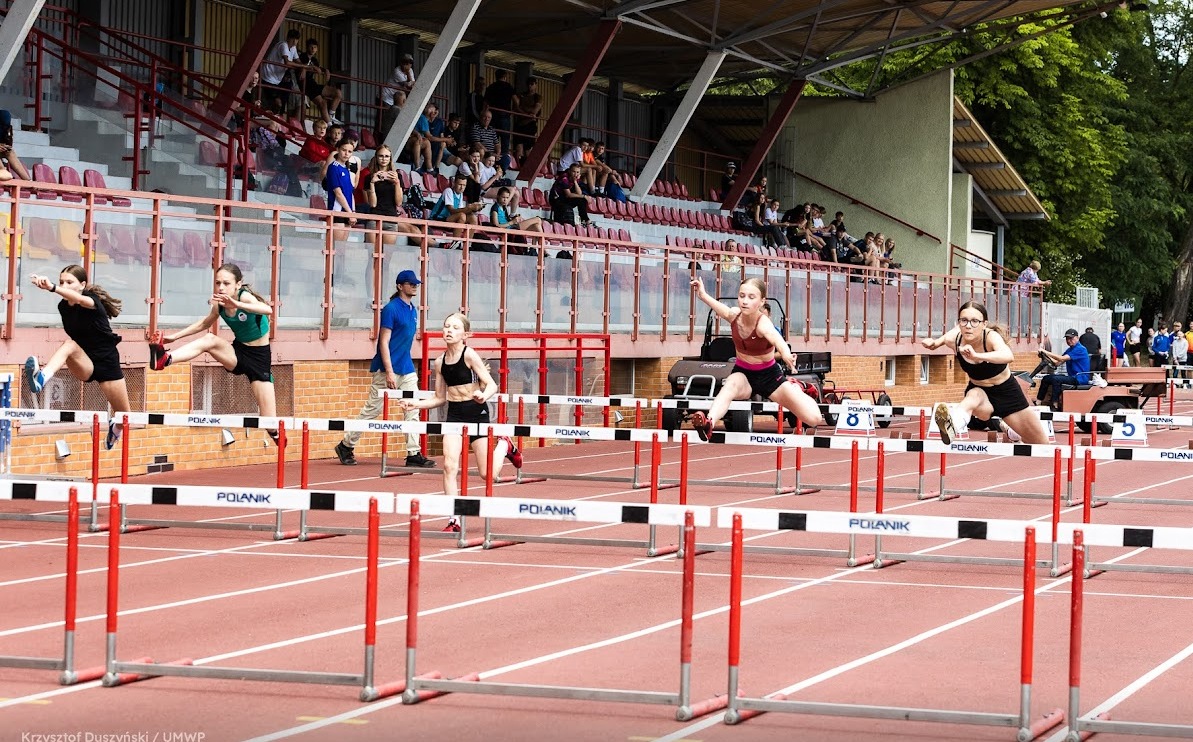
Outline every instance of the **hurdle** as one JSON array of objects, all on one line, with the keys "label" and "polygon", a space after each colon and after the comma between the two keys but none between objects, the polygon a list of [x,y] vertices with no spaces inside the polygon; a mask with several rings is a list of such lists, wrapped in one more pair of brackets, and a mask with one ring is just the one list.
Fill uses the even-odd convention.
[{"label": "hurdle", "polygon": [[[1081,715],[1081,679],[1082,673],[1084,602],[1084,580],[1073,579],[1070,600],[1068,727],[1066,742],[1079,742],[1098,732],[1140,736],[1193,738],[1193,724],[1173,724],[1110,719],[1108,714]],[[1147,540],[1153,544],[1160,543],[1165,548],[1192,549],[1187,533],[1188,529],[1167,528],[1137,529],[1118,527],[1105,527],[1087,530],[1085,526],[1079,526],[1068,534],[1072,544],[1072,561],[1075,575],[1087,570],[1086,549],[1092,544],[1112,546],[1129,545],[1143,537],[1145,531],[1150,531]]]},{"label": "hurdle", "polygon": [[148,661],[120,661],[117,652],[121,531],[117,528],[109,529],[107,559],[108,563],[104,686],[113,687],[160,676],[357,686],[361,700],[380,698],[374,680],[379,566],[379,512],[393,513],[393,495],[382,493],[289,490],[258,488],[226,491],[213,487],[186,486],[119,485],[111,488],[110,500],[113,508],[122,503],[189,507],[252,507],[265,502],[283,509],[304,509],[367,512],[368,526],[365,599],[364,644],[361,673],[354,673],[197,665],[190,658],[164,663]]},{"label": "hurdle", "polygon": [[[124,430],[121,453],[121,485],[128,485],[128,459],[132,436],[131,425],[152,426],[178,426],[182,427],[267,429],[274,428],[278,429],[276,489],[285,488],[285,454],[287,443],[287,427],[293,425],[293,418],[233,415],[117,412],[113,418],[123,421]],[[283,527],[283,508],[274,510],[274,524],[254,523],[201,522],[173,519],[129,518],[127,510],[128,505],[137,503],[123,502],[118,509],[119,525],[122,534],[164,528],[186,528],[262,532],[270,532],[274,541],[296,538],[299,534],[298,530],[285,531]]]},{"label": "hurdle", "polygon": [[[882,481],[886,446],[912,451],[918,450],[940,452],[943,459],[947,450],[970,454],[989,454],[1007,457],[1045,457],[1051,454],[1053,465],[1051,504],[1051,557],[1037,562],[1033,566],[1049,568],[1052,578],[1068,573],[1069,565],[1061,565],[1057,539],[1062,501],[1063,460],[1071,455],[1067,447],[1042,444],[981,443],[973,444],[954,441],[951,445],[936,441],[892,440],[878,442],[875,447],[878,453],[876,465],[878,481]],[[973,564],[1020,567],[1022,563],[1018,558],[931,554],[882,551],[882,533],[875,538],[874,568],[882,568],[896,562],[923,562]],[[881,488],[876,496],[876,514],[882,517],[884,504]],[[944,535],[949,538],[984,538],[979,527],[970,536]],[[905,522],[908,517],[899,515],[899,522]],[[899,536],[911,534],[899,532]]]},{"label": "hurdle", "polygon": [[954,535],[975,530],[983,523],[987,538],[1010,541],[1022,540],[1024,549],[1020,641],[1019,709],[1014,713],[802,701],[791,700],[785,696],[752,697],[742,694],[740,682],[742,618],[742,584],[744,556],[743,529],[775,530],[780,527],[808,532],[851,533],[881,530],[873,523],[888,522],[886,518],[875,520],[857,517],[854,513],[812,511],[804,513],[782,513],[772,510],[723,507],[718,509],[718,527],[732,528],[728,670],[726,724],[733,725],[767,712],[1005,727],[1017,729],[1017,739],[1026,742],[1065,722],[1064,711],[1058,707],[1032,722],[1032,704],[1034,647],[1036,531],[1029,523],[1013,521],[970,521],[921,515],[912,520],[936,531],[952,530]]},{"label": "hurdle", "polygon": [[[91,488],[92,494],[89,512],[81,517],[87,523],[88,532],[101,532],[108,527],[100,524],[98,514],[99,444],[102,427],[109,421],[105,412],[74,410],[46,410],[31,408],[12,408],[6,405],[0,408],[0,439],[4,444],[5,476],[26,480],[66,482],[81,485],[85,483]],[[91,437],[90,477],[86,479],[71,477],[17,473],[11,470],[12,425],[14,421],[85,424],[89,420]],[[67,516],[52,514],[22,513],[0,513],[0,520],[54,522],[63,522]]]},{"label": "hurdle", "polygon": [[[691,657],[693,622],[696,528],[707,526],[712,516],[709,507],[670,505],[645,505],[630,503],[541,500],[484,499],[397,495],[397,511],[411,514],[408,569],[406,673],[403,703],[414,704],[426,699],[428,694],[458,693],[675,706],[677,720],[685,721],[725,708],[729,700],[719,695],[693,704],[691,700]],[[679,685],[676,691],[491,682],[474,673],[452,680],[416,676],[417,661],[421,548],[419,539],[422,513],[439,515],[464,514],[461,510],[484,517],[519,518],[551,521],[613,523],[646,523],[682,527],[683,543],[680,613]]]},{"label": "hurdle", "polygon": [[[730,433],[713,432],[709,442],[752,445],[775,445],[795,448],[797,453],[804,448],[850,450],[849,512],[858,513],[859,453],[862,441],[834,436],[814,436],[799,434],[776,435],[772,434]],[[850,533],[847,549],[833,549],[748,545],[746,550],[756,553],[837,558],[844,558],[848,567],[853,567],[871,563],[874,554],[858,555],[856,533]],[[701,543],[697,547],[701,552],[730,551],[731,545],[723,543]],[[687,441],[697,435],[694,431],[676,431],[673,437]]]},{"label": "hurdle", "polygon": [[[105,672],[102,667],[79,670],[75,669],[75,639],[77,610],[79,533],[76,526],[79,516],[79,507],[77,487],[69,486],[65,500],[68,504],[67,516],[63,519],[66,524],[66,562],[64,570],[64,629],[62,657],[48,658],[0,655],[0,667],[57,671],[60,685],[69,685],[100,679]],[[45,482],[0,480],[0,500],[29,500],[59,502],[63,501],[61,486],[50,486]]]}]

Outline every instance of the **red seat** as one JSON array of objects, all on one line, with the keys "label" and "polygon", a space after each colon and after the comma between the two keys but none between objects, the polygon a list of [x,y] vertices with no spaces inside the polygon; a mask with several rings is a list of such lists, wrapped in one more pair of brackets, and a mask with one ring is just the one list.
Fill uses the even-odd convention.
[{"label": "red seat", "polygon": [[687,200],[693,200],[684,184],[678,181],[675,185],[677,193],[677,196]]},{"label": "red seat", "polygon": [[438,174],[434,176],[438,187],[437,187],[434,192],[441,193],[447,190],[451,187],[451,183],[445,175]]},{"label": "red seat", "polygon": [[[61,166],[59,169],[59,181],[62,185],[75,186],[82,186],[83,184],[78,173],[73,167],[67,166]],[[62,193],[62,200],[70,202],[82,202],[84,199],[83,195],[78,193]]]},{"label": "red seat", "polygon": [[[83,174],[84,184],[87,187],[106,190],[108,187],[102,173],[93,169],[86,169]],[[128,207],[132,205],[131,199],[121,197],[111,197],[96,194],[96,203],[103,203],[110,202],[114,205],[120,207]]]},{"label": "red seat", "polygon": [[371,129],[363,128],[360,133],[361,140],[361,144],[364,149],[373,150],[377,149],[377,142]]},{"label": "red seat", "polygon": [[174,267],[183,267],[189,264],[189,256],[186,251],[182,231],[174,229],[165,229],[163,234],[164,239],[161,252],[163,265]]},{"label": "red seat", "polygon": [[327,210],[327,203],[323,195],[317,194],[312,194],[309,199],[309,207],[313,209]]},{"label": "red seat", "polygon": [[424,190],[430,194],[438,194],[442,192],[438,185],[438,182],[434,174],[428,172],[422,175]]},{"label": "red seat", "polygon": [[719,202],[722,200],[717,190],[710,188],[709,193],[709,200],[713,202]]},{"label": "red seat", "polygon": [[199,143],[199,148],[200,164],[207,166],[222,167],[226,164],[221,154],[220,150],[213,141],[205,140]]},{"label": "red seat", "polygon": [[185,251],[187,258],[189,264],[196,267],[211,267],[212,262],[212,251],[209,245],[205,243],[203,236],[200,232],[187,230],[184,234],[184,241]]},{"label": "red seat", "polygon": [[411,185],[411,179],[410,174],[407,170],[398,169],[397,174],[398,180],[400,185],[403,190],[408,190]]},{"label": "red seat", "polygon": [[[57,185],[57,181],[51,168],[43,163],[38,163],[33,165],[32,177],[34,181],[42,183]],[[56,199],[60,196],[57,191],[39,189],[36,193],[36,198],[47,200]]]}]

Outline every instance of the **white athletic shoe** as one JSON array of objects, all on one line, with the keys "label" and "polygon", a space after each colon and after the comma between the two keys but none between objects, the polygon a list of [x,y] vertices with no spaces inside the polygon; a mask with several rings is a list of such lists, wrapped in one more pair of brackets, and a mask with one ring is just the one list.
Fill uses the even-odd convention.
[{"label": "white athletic shoe", "polygon": [[1013,443],[1018,443],[1022,441],[1022,437],[1013,429],[1004,422],[1004,432],[1007,440]]}]

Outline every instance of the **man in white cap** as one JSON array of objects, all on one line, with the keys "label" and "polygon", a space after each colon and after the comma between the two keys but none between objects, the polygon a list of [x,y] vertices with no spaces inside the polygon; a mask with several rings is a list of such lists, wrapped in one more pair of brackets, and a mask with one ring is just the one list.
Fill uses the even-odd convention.
[{"label": "man in white cap", "polygon": [[[421,281],[413,270],[406,269],[397,274],[395,292],[381,312],[381,323],[376,352],[371,364],[372,379],[369,396],[357,419],[376,419],[383,410],[382,389],[418,391],[418,380],[410,351],[418,326],[418,309],[414,302]],[[342,465],[356,465],[354,449],[362,434],[357,431],[348,431],[334,450]],[[408,434],[405,436],[407,453],[405,465],[409,467],[433,467],[434,463],[423,455],[419,448],[419,436]],[[418,410],[413,408],[406,411],[405,419],[412,422],[418,420]]]},{"label": "man in white cap", "polygon": [[720,194],[723,199],[726,193],[731,189],[735,182],[737,173],[737,167],[735,162],[729,162],[726,166],[726,171],[723,175],[721,181],[721,188]]}]

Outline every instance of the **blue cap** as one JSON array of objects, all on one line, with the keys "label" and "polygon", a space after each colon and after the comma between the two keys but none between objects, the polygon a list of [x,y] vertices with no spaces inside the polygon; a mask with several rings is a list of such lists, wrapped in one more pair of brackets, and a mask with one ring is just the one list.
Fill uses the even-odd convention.
[{"label": "blue cap", "polygon": [[418,285],[422,283],[414,271],[408,269],[402,271],[397,275],[396,284],[409,283],[414,285]]}]

